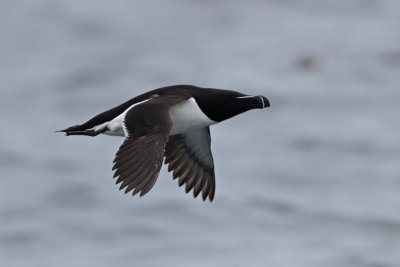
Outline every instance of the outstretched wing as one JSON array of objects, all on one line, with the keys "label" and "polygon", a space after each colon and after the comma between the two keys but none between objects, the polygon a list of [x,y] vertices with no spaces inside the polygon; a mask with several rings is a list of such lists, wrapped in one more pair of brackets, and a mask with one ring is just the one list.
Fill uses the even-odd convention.
[{"label": "outstretched wing", "polygon": [[193,194],[196,198],[202,191],[202,197],[204,201],[208,197],[211,202],[213,200],[215,191],[215,179],[213,159],[210,146],[211,144],[211,140],[209,127],[205,127],[200,129],[176,135],[170,136],[167,144],[165,148],[165,164],[168,164],[168,171],[173,170],[173,175],[174,179],[179,178],[178,182],[179,186],[186,184],[185,190],[187,194],[193,188]]},{"label": "outstretched wing", "polygon": [[124,127],[127,137],[119,149],[114,160],[113,170],[115,170],[114,177],[118,177],[116,184],[121,183],[120,190],[125,188],[125,194],[133,190],[133,195],[139,193],[141,197],[148,192],[152,188],[156,181],[161,167],[164,154],[164,149],[167,142],[172,124],[168,111],[169,107],[186,99],[185,97],[168,97],[152,96],[154,97],[137,105],[132,106],[127,112],[123,121]]}]

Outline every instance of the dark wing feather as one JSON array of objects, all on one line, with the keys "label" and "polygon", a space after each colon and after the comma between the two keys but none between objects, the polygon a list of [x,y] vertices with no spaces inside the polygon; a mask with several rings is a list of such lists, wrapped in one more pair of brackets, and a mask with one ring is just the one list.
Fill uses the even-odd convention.
[{"label": "dark wing feather", "polygon": [[167,144],[165,148],[165,164],[168,164],[168,171],[173,170],[173,175],[174,179],[179,178],[178,183],[179,187],[186,183],[185,189],[186,193],[193,189],[193,194],[195,198],[201,193],[204,201],[208,197],[211,202],[213,200],[215,191],[215,179],[213,159],[210,146],[211,142],[209,127],[205,127],[197,130],[171,136],[170,136]]},{"label": "dark wing feather", "polygon": [[164,149],[167,142],[172,124],[168,111],[169,107],[188,98],[183,96],[175,97],[164,97],[154,96],[153,98],[129,109],[124,118],[124,128],[127,133],[127,137],[119,149],[114,160],[113,170],[115,170],[114,178],[118,177],[116,183],[121,183],[120,190],[126,188],[125,193],[132,191],[134,195],[140,192],[140,196],[144,195],[152,188],[156,181],[161,168],[164,155]]}]

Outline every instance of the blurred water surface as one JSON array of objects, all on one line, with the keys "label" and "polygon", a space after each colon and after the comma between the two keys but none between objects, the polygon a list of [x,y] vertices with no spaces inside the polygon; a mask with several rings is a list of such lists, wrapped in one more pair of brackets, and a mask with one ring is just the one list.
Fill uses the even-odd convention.
[{"label": "blurred water surface", "polygon": [[[400,2],[395,0],[275,1],[76,1],[19,1],[3,0],[0,4],[1,63],[0,116],[1,125],[0,160],[0,266],[353,266],[400,266],[400,260],[400,112]],[[249,112],[212,128],[212,146],[216,167],[217,189],[214,203],[205,203],[186,194],[163,168],[156,186],[143,198],[123,195],[113,183],[111,169],[113,156],[123,139],[109,136],[67,138],[52,131],[85,121],[100,112],[150,89],[179,83],[237,90],[245,93],[266,95],[271,101],[271,108]]]}]

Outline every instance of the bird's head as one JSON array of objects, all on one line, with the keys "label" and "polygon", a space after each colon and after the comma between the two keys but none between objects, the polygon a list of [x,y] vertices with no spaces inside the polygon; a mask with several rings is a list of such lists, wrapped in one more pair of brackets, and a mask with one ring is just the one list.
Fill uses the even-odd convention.
[{"label": "bird's head", "polygon": [[211,119],[217,122],[220,122],[252,109],[262,109],[270,106],[269,100],[264,96],[258,95],[254,96],[250,95],[246,95],[238,92],[229,90],[209,89],[203,89],[207,90],[207,94],[202,94],[196,97],[198,104],[204,113]]}]

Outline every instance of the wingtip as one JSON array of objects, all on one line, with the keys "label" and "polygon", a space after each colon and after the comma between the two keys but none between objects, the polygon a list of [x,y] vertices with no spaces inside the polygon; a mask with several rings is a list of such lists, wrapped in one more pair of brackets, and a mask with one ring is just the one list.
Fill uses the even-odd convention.
[{"label": "wingtip", "polygon": [[205,203],[207,200],[208,199],[210,203],[213,202],[214,197],[211,195],[204,195],[206,196],[202,196],[202,199]]},{"label": "wingtip", "polygon": [[207,200],[208,199],[211,204],[213,201],[213,199],[214,197],[210,195],[205,195],[207,196],[203,196],[200,198],[204,201],[202,202],[206,202]]}]

